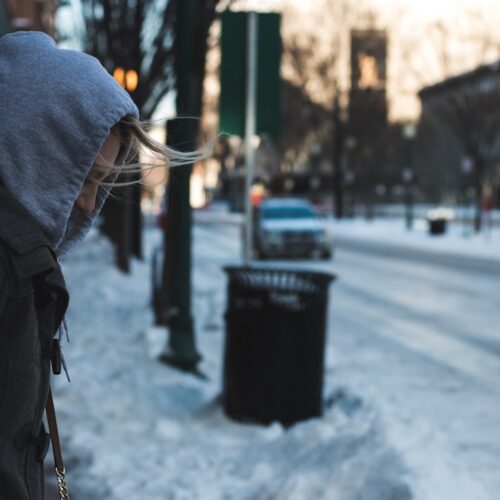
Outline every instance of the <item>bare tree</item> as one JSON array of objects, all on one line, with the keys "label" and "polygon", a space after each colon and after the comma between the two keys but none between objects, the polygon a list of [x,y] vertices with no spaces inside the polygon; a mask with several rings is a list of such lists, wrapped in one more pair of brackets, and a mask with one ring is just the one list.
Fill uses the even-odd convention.
[{"label": "bare tree", "polygon": [[[175,25],[177,2],[170,0],[80,0],[81,8],[69,1],[61,2],[61,11],[72,8],[72,17],[81,17],[81,24],[74,23],[72,31],[76,33],[82,49],[98,58],[108,71],[113,74],[117,68],[136,72],[138,77],[137,87],[129,92],[140,110],[142,119],[149,119],[165,95],[175,89],[176,75],[174,57]],[[218,0],[201,0],[198,7],[201,12],[200,18],[204,20],[202,30],[206,40],[208,27],[215,17],[215,10]],[[64,39],[75,35],[66,33],[61,26],[59,36]]]},{"label": "bare tree", "polygon": [[[449,16],[418,24],[409,10],[399,12],[393,54],[397,61],[394,84],[400,97],[405,97],[409,110],[416,110],[415,91],[424,88],[421,94],[423,108],[417,144],[419,178],[423,186],[437,199],[463,190],[465,182],[473,185],[475,195],[474,202],[476,206],[475,227],[479,230],[482,185],[487,178],[487,170],[495,155],[496,141],[498,97],[495,92],[481,90],[488,65],[500,59],[500,34],[495,21],[500,13],[499,5],[492,5],[487,8],[463,0]],[[474,171],[467,175],[461,166],[464,160],[474,164]]]},{"label": "bare tree", "polygon": [[390,32],[391,40],[390,46],[391,72],[390,96],[393,116],[401,120],[414,120],[418,112],[418,103],[417,94],[420,89],[485,64],[492,63],[500,57],[500,33],[496,21],[500,15],[500,5],[493,3],[486,9],[483,4],[475,5],[470,0],[457,0],[457,4],[445,17],[425,18],[416,16],[413,7],[401,7],[392,11],[387,11],[383,20]]},{"label": "bare tree", "polygon": [[[80,0],[81,8],[75,8],[75,4],[68,2],[61,3],[61,9],[70,8],[81,15],[81,27],[77,35],[84,50],[99,59],[106,69],[125,86],[139,109],[143,120],[150,119],[162,99],[172,90],[177,90],[178,113],[199,116],[201,103],[200,89],[203,78],[208,29],[215,16],[215,10],[218,0],[198,0],[196,6],[196,38],[190,42],[195,45],[195,60],[187,62],[193,68],[188,88],[184,88],[187,79],[179,74],[179,68],[184,68],[187,61],[178,61],[180,52],[176,48],[180,38],[185,38],[179,31],[176,22],[179,0]],[[136,185],[121,190],[110,198],[103,211],[105,221],[103,229],[117,245],[117,265],[126,272],[129,268],[129,253],[141,257],[141,239],[140,186]],[[183,81],[182,88],[176,88],[179,80]]]},{"label": "bare tree", "polygon": [[[335,0],[316,3],[305,12],[303,7],[290,8],[283,13],[283,55],[282,72],[289,99],[285,111],[295,115],[293,119],[285,120],[285,134],[283,144],[284,153],[289,157],[299,158],[308,154],[312,146],[324,143],[333,136],[332,113],[336,105],[340,105],[341,93],[345,93],[347,85],[346,76],[341,74],[342,64],[348,60],[347,46],[351,9],[347,0]],[[321,108],[325,109],[323,113],[317,111]]]},{"label": "bare tree", "polygon": [[354,27],[373,25],[376,15],[366,7],[365,1],[350,2],[346,0],[319,1],[306,13],[303,6],[285,12],[283,24],[284,54],[282,66],[287,100],[285,111],[285,128],[282,143],[283,154],[292,161],[300,160],[310,155],[311,150],[317,150],[320,146],[322,158],[332,165],[335,214],[341,218],[343,214],[343,175],[342,168],[346,135],[345,128],[345,114],[349,83],[349,75],[346,70],[349,60],[349,40],[350,30]]},{"label": "bare tree", "polygon": [[99,59],[112,75],[118,66],[126,71],[131,70],[136,71],[139,77],[137,88],[132,92],[132,96],[140,110],[143,118],[150,118],[161,99],[174,87],[173,51],[174,37],[175,1],[161,2],[150,0],[81,0],[84,23],[84,49]]}]

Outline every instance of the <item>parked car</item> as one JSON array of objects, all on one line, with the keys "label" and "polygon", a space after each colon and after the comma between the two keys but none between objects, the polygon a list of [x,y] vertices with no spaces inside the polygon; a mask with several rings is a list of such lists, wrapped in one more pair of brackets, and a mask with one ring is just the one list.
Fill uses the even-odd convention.
[{"label": "parked car", "polygon": [[258,258],[304,256],[318,255],[324,258],[332,258],[333,238],[329,224],[325,218],[319,216],[314,207],[309,201],[296,198],[271,198],[264,201],[256,208],[254,224],[254,243],[255,253]]}]

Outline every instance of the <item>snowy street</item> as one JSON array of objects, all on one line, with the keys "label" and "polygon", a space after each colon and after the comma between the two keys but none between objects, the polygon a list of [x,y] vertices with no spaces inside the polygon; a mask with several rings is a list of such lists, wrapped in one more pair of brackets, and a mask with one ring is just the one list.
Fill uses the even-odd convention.
[{"label": "snowy street", "polygon": [[[204,381],[176,371],[155,361],[166,341],[165,329],[153,327],[149,303],[149,262],[134,263],[133,274],[127,278],[110,266],[112,255],[108,244],[94,233],[63,263],[72,299],[69,316],[71,343],[64,349],[73,381],[68,385],[60,376],[55,390],[68,464],[68,477],[76,498],[235,500],[245,499],[440,500],[495,500],[500,486],[498,467],[500,460],[500,356],[499,261],[490,256],[456,254],[444,260],[443,252],[411,251],[403,246],[365,240],[340,227],[335,257],[331,262],[303,261],[301,265],[335,272],[338,278],[331,287],[325,385],[326,416],[297,425],[287,431],[276,424],[266,428],[232,423],[222,413],[219,402],[226,283],[220,266],[240,261],[239,226],[226,224],[199,224],[195,227],[193,300],[198,346],[204,358],[200,367],[210,380]],[[149,255],[160,234],[149,228],[145,255]],[[280,265],[297,265],[283,260]]]},{"label": "snowy street", "polygon": [[[446,470],[447,464],[440,463],[444,450],[434,450],[432,446],[445,446],[450,459],[458,463],[452,467],[463,466],[465,475],[477,480],[475,498],[480,498],[481,483],[485,486],[486,498],[492,498],[500,485],[498,466],[500,458],[500,434],[498,430],[500,415],[500,344],[498,295],[500,291],[500,262],[493,259],[440,254],[388,245],[383,242],[361,241],[348,237],[340,239],[335,260],[329,264],[315,263],[311,267],[333,271],[340,278],[331,287],[330,331],[328,363],[333,384],[347,387],[365,401],[370,401],[388,420],[389,435],[394,431],[392,444],[404,454],[408,447],[415,447],[407,458],[429,462],[422,472],[422,488],[431,487],[430,477],[437,482],[432,487],[442,488],[442,495],[436,498],[462,498],[463,491],[457,471]],[[237,237],[226,230],[224,242],[220,241],[217,248],[225,248]],[[199,228],[204,240],[222,233],[223,229],[209,232]],[[452,476],[457,490],[452,492],[450,481]],[[423,491],[421,498],[430,498],[430,493]]]},{"label": "snowy street", "polygon": [[[479,484],[465,498],[480,498],[479,485],[485,485],[486,498],[493,498],[499,486],[498,465],[500,457],[500,434],[498,430],[500,411],[500,333],[497,326],[500,319],[498,304],[500,265],[477,270],[478,260],[466,258],[456,258],[449,262],[440,262],[437,256],[412,254],[406,251],[384,255],[382,251],[372,252],[369,246],[364,251],[360,246],[340,245],[334,268],[340,278],[332,290],[331,343],[333,351],[333,369],[338,371],[336,383],[344,383],[364,399],[370,401],[388,420],[389,435],[393,431],[392,444],[406,456],[411,468],[418,472],[418,465],[413,460],[427,462],[422,473],[422,486],[442,488],[440,498],[461,498],[465,491],[459,486],[460,468]],[[447,453],[460,464],[457,470],[447,470],[439,447],[445,447]],[[421,498],[431,498],[423,490]],[[457,491],[452,491],[451,477]]]}]

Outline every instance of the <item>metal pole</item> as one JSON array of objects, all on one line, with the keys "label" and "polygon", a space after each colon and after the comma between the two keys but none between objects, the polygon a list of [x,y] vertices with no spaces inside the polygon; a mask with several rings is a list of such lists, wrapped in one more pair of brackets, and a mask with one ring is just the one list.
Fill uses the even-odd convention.
[{"label": "metal pole", "polygon": [[405,213],[406,229],[410,231],[413,229],[413,200],[412,185],[410,181],[406,185],[406,194]]},{"label": "metal pole", "polygon": [[244,261],[246,265],[251,261],[253,252],[253,234],[251,192],[255,168],[255,150],[253,141],[256,131],[256,108],[257,86],[257,58],[258,20],[257,13],[249,11],[247,19],[247,75],[246,98],[245,142],[245,155],[246,167],[245,190],[244,194],[245,198],[245,211],[246,217],[244,247]]},{"label": "metal pole", "polygon": [[402,179],[405,186],[405,225],[407,230],[412,230],[414,217],[413,210],[413,197],[414,173],[414,165],[413,146],[416,134],[415,125],[411,123],[404,125],[403,132],[405,151],[405,156],[404,160],[407,165],[403,168]]},{"label": "metal pole", "polygon": [[334,167],[333,176],[334,217],[340,220],[344,215],[344,166],[343,164],[345,159],[344,150],[344,125],[342,122],[340,113],[339,90],[337,86],[334,102],[333,118],[334,132],[334,136],[333,169]]},{"label": "metal pole", "polygon": [[[171,280],[167,285],[167,311],[169,330],[169,345],[167,351],[160,356],[161,360],[183,370],[198,373],[198,364],[201,358],[196,346],[195,330],[191,307],[192,227],[192,214],[189,197],[192,166],[183,166],[171,170],[169,180],[167,222],[166,234],[165,277]],[[197,0],[177,0],[176,41],[177,111],[195,117],[198,111],[196,105],[198,98],[196,81],[193,77],[197,72],[195,53],[197,10],[198,4]],[[168,123],[168,143],[179,149],[187,151],[195,148],[197,133],[196,121],[191,119],[178,119]]]}]

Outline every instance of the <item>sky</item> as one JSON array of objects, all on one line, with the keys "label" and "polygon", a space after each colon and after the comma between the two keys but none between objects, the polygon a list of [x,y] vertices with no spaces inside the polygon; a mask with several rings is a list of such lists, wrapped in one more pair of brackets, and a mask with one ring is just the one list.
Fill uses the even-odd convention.
[{"label": "sky", "polygon": [[[413,121],[417,119],[420,111],[417,93],[424,86],[436,83],[446,78],[472,69],[481,64],[493,62],[500,58],[500,37],[498,27],[500,23],[500,2],[493,0],[344,0],[350,12],[365,12],[360,18],[366,18],[365,25],[359,19],[344,27],[345,32],[341,50],[343,87],[347,91],[349,83],[349,30],[353,28],[374,27],[388,30],[388,94],[390,119],[397,121]],[[241,0],[236,3],[235,9],[247,10],[254,9],[262,11],[277,10],[292,6],[304,13],[304,29],[310,29],[311,20],[319,10],[328,11],[329,6],[337,4],[342,0],[317,0],[306,2],[302,0]],[[484,51],[484,42],[489,40],[493,42],[488,50]],[[336,30],[335,21],[332,21],[331,31]],[[447,63],[443,64],[443,53],[447,58]],[[370,26],[372,16],[376,23]],[[371,16],[365,14],[371,11],[375,14]]]},{"label": "sky", "polygon": [[411,0],[370,0],[374,5],[381,9],[403,6],[411,8],[416,14],[423,18],[433,18],[448,14],[451,9],[455,8],[460,4],[464,3],[463,0],[417,0],[419,1]]},{"label": "sky", "polygon": [[[496,39],[500,48],[500,35],[497,34],[500,23],[500,2],[491,0],[363,0],[376,11],[377,27],[388,30],[389,37],[388,86],[390,117],[394,120],[415,120],[419,113],[419,103],[416,95],[419,89],[426,85],[435,83],[449,76],[469,70],[482,63],[492,62],[500,56],[498,49],[485,55],[477,55],[477,45],[464,44],[465,33],[475,29],[482,37]],[[291,5],[305,12],[320,8],[323,3],[336,0],[316,0],[308,2],[301,0],[241,0],[238,6],[243,9],[256,9],[264,11],[279,10]],[[164,118],[171,116],[175,113],[174,95],[170,95],[162,103],[154,116]],[[446,40],[436,38],[436,32],[429,36],[429,26],[441,22],[447,29]],[[444,69],[439,58],[438,45],[450,55],[450,66]],[[348,54],[345,58],[345,87],[348,81]],[[468,16],[470,12],[479,13],[474,23]],[[70,15],[78,11],[78,1],[74,0],[73,13],[65,12]],[[360,4],[349,0],[349,5]]]},{"label": "sky", "polygon": [[391,119],[404,121],[418,119],[420,108],[417,92],[424,86],[436,83],[452,76],[471,70],[480,65],[496,61],[500,56],[500,37],[497,29],[500,24],[500,3],[494,0],[369,0],[377,12],[378,27],[388,30],[389,39],[388,56],[388,91],[390,115]]}]

